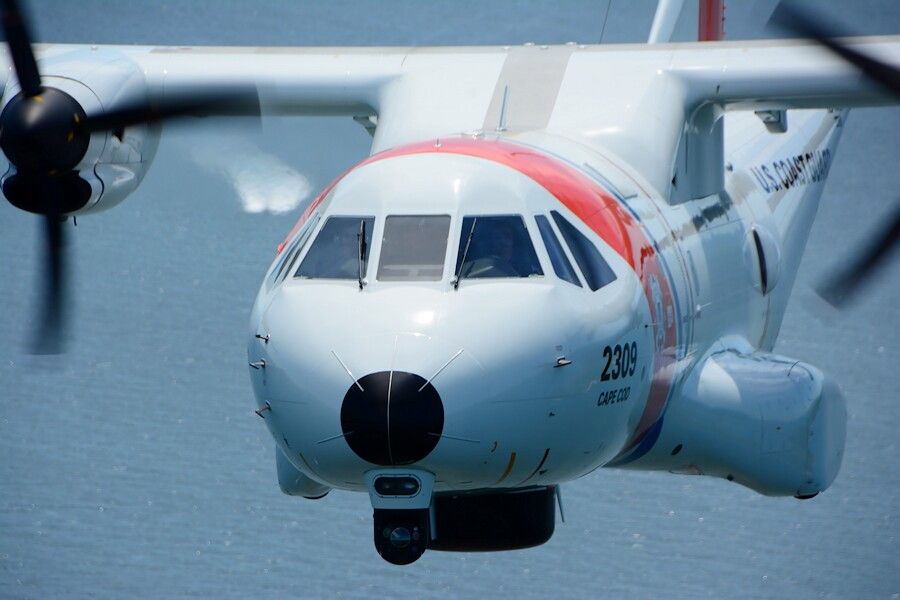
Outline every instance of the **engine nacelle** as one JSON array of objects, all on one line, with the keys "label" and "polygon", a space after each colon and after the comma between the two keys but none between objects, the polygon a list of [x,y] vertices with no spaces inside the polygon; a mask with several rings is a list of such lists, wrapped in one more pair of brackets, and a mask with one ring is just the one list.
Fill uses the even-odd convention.
[{"label": "engine nacelle", "polygon": [[[59,185],[65,186],[67,203],[59,209],[62,214],[79,215],[104,210],[116,205],[137,188],[154,156],[159,142],[160,126],[142,124],[108,132],[99,132],[92,134],[85,154],[72,172],[59,176]],[[43,87],[58,89],[72,97],[88,115],[102,114],[105,109],[146,97],[148,90],[143,72],[135,64],[120,53],[107,49],[82,49],[44,57],[40,63]],[[4,194],[13,205],[24,210],[32,210],[35,191],[29,182],[18,173],[11,163],[0,181]],[[19,85],[11,80],[4,91],[2,103],[4,108],[20,90]]]}]

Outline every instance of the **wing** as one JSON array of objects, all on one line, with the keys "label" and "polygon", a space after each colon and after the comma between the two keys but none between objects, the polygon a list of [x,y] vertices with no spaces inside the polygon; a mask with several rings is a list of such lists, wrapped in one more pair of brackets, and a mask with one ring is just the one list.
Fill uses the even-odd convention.
[{"label": "wing", "polygon": [[[565,135],[613,153],[645,173],[659,193],[667,195],[674,160],[685,131],[710,132],[723,111],[883,105],[897,100],[866,80],[857,70],[809,41],[767,41],[638,45],[417,48],[123,47],[44,46],[40,48],[42,74],[69,77],[85,72],[92,78],[122,61],[133,64],[142,73],[149,91],[164,94],[183,94],[251,84],[258,88],[264,113],[348,115],[377,122],[372,152],[408,142],[467,132],[503,130],[509,135],[540,129]],[[900,36],[846,39],[847,45],[890,64],[900,64]]]},{"label": "wing", "polygon": [[[669,199],[674,193],[672,182],[679,150],[690,155],[683,159],[697,171],[710,164],[722,166],[721,118],[723,111],[872,106],[896,103],[898,99],[863,77],[855,68],[811,42],[788,40],[676,44],[635,47],[593,47],[572,56],[549,129],[614,154],[648,178],[650,186]],[[900,64],[900,36],[845,40],[850,46],[890,64]],[[687,197],[712,194],[721,180],[703,188],[686,191]],[[691,181],[702,183],[702,178],[692,176]]]},{"label": "wing", "polygon": [[[175,47],[98,46],[92,49],[69,45],[46,45],[38,47],[41,72],[46,77],[86,79],[103,104],[117,103],[123,72],[131,68],[142,75],[147,92],[157,97],[202,94],[232,87],[254,85],[258,90],[263,114],[302,115],[344,115],[377,122],[373,151],[402,142],[481,128],[508,51],[502,48],[375,48]],[[107,90],[103,78],[108,78],[115,90]]]}]

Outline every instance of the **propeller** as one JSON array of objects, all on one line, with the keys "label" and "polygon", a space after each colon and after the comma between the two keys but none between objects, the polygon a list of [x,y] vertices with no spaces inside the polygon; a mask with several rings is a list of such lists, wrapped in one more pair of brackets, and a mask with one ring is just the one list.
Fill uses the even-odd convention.
[{"label": "propeller", "polygon": [[90,197],[91,188],[74,169],[86,155],[92,133],[121,130],[128,126],[207,114],[260,116],[258,93],[252,88],[229,88],[201,93],[142,99],[114,106],[98,114],[88,115],[74,98],[61,90],[43,85],[32,47],[32,39],[17,0],[2,0],[2,26],[21,90],[7,104],[0,115],[0,147],[17,172],[3,184],[3,193],[15,206],[44,216],[45,277],[42,291],[40,321],[31,351],[38,354],[53,354],[62,352],[66,302],[66,238],[63,223],[66,214],[82,207]]},{"label": "propeller", "polygon": [[815,18],[788,2],[784,2],[777,7],[770,19],[770,24],[803,38],[812,40],[833,52],[857,68],[867,77],[895,96],[900,97],[900,69],[864,54],[842,42],[840,37],[847,37],[847,33],[820,17]]},{"label": "propeller", "polygon": [[814,289],[823,299],[836,308],[840,308],[852,299],[858,289],[867,282],[879,267],[891,253],[900,238],[900,206],[898,206],[891,217],[874,232],[869,234],[871,241],[856,251],[856,255],[850,262],[815,285]]},{"label": "propeller", "polygon": [[[900,99],[900,69],[864,54],[839,40],[847,34],[821,18],[814,18],[808,13],[787,2],[779,5],[770,19],[771,24],[795,35],[815,41],[855,67],[868,79],[896,98]],[[855,257],[849,263],[814,286],[820,296],[835,307],[840,308],[853,298],[857,292],[900,241],[900,206],[894,210],[891,220],[866,237],[872,241],[857,250]]]}]

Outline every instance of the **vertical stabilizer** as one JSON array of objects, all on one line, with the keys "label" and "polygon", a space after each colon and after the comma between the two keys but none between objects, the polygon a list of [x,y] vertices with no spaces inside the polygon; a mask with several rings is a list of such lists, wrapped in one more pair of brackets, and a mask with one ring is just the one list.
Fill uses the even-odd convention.
[{"label": "vertical stabilizer", "polygon": [[700,0],[699,9],[698,36],[698,41],[719,41],[724,39],[725,33],[724,25],[725,23],[725,0]]}]

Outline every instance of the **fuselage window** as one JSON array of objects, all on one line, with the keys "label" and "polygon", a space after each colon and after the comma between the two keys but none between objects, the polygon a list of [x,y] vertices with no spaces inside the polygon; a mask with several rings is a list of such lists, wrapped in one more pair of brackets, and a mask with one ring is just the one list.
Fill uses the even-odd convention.
[{"label": "fuselage window", "polygon": [[550,211],[585,279],[592,292],[610,283],[617,278],[594,244],[573,225],[556,211]]},{"label": "fuselage window", "polygon": [[522,217],[516,216],[468,216],[463,218],[455,271],[462,279],[491,278],[519,278],[544,275]]},{"label": "fuselage window", "polygon": [[319,219],[319,215],[317,214],[309,218],[303,225],[291,244],[282,252],[282,258],[278,265],[273,271],[272,284],[279,283],[292,269],[297,257],[302,251],[306,244],[315,226]]},{"label": "fuselage window", "polygon": [[385,221],[377,278],[380,281],[438,281],[442,279],[450,225],[450,215],[431,215],[429,216],[388,216]]},{"label": "fuselage window", "polygon": [[334,216],[328,218],[303,260],[295,277],[314,279],[355,279],[366,276],[374,217],[356,217]]},{"label": "fuselage window", "polygon": [[554,271],[559,278],[569,282],[581,288],[582,286],[564,250],[552,229],[548,219],[543,215],[536,215],[535,218],[542,238],[545,245],[553,267]]}]

